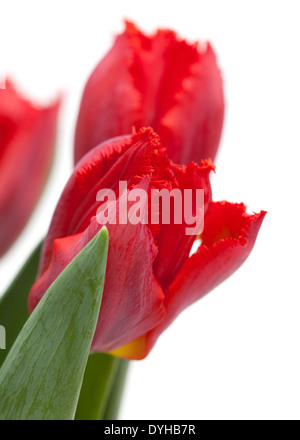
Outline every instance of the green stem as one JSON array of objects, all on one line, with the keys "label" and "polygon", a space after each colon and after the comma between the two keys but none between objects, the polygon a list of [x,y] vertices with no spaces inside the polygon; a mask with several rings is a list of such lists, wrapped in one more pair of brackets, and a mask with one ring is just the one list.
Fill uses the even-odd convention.
[{"label": "green stem", "polygon": [[106,408],[105,413],[103,419],[106,420],[117,420],[118,418],[120,407],[125,385],[128,370],[129,366],[129,362],[125,360],[120,359],[119,365],[117,373],[110,395]]},{"label": "green stem", "polygon": [[118,370],[120,359],[110,355],[99,353],[92,353],[89,357],[82,386],[76,413],[75,420],[98,420],[103,418]]}]

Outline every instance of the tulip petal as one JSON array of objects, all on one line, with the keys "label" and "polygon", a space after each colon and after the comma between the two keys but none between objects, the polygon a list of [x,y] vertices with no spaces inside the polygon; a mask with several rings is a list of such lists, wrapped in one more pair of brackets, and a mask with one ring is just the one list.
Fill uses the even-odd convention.
[{"label": "tulip petal", "polygon": [[[159,134],[163,144],[167,149],[168,155],[175,163],[186,164],[190,161],[199,162],[207,158],[215,159],[221,136],[224,116],[224,101],[222,79],[218,68],[215,54],[210,44],[203,49],[196,45],[190,46],[184,41],[178,41],[174,33],[164,55],[165,71],[157,93],[157,114],[155,120],[147,121]],[[153,72],[149,69],[148,75]],[[161,44],[159,40],[156,44]]]},{"label": "tulip petal", "polygon": [[[174,214],[170,224],[164,224],[160,226],[160,230],[157,239],[157,244],[159,252],[154,264],[154,272],[156,277],[164,289],[168,287],[188,257],[192,246],[195,239],[195,235],[188,235],[186,231],[188,225],[185,220],[184,215],[184,209],[182,209],[182,224],[174,224]],[[192,206],[195,210],[195,204],[196,200],[195,189],[204,189],[204,209],[198,214],[200,215],[205,213],[211,201],[211,189],[209,179],[210,171],[214,170],[215,168],[211,161],[203,161],[201,166],[191,162],[188,166],[179,168],[175,171],[176,173],[178,187],[183,195],[185,189],[192,190],[193,196],[193,204]],[[182,208],[183,207],[184,197],[182,197]]]},{"label": "tulip petal", "polygon": [[151,233],[145,225],[129,225],[120,225],[108,227],[110,234],[115,234],[110,249],[108,260],[108,274],[102,307],[92,347],[92,351],[109,352],[118,348],[141,336],[161,322],[165,314],[163,290],[154,277],[152,267],[156,252]]},{"label": "tulip petal", "polygon": [[[108,255],[106,278],[100,314],[92,346],[92,351],[103,352],[108,352],[118,348],[139,337],[159,324],[163,318],[165,313],[163,304],[164,296],[162,289],[154,277],[152,267],[156,254],[156,250],[151,232],[146,225],[112,225],[108,224],[107,228],[110,236],[110,243]],[[79,252],[101,228],[94,216],[89,227],[83,233],[58,239],[54,241],[52,258],[47,270],[38,279],[31,290],[29,298],[29,306],[31,313],[48,288],[61,272],[73,259]]]},{"label": "tulip petal", "polygon": [[248,257],[254,245],[263,220],[266,215],[265,211],[251,215],[247,214],[245,204],[233,204],[226,202],[212,203],[205,219],[205,226],[202,238],[202,243],[197,252],[188,259],[166,292],[164,304],[166,309],[165,320],[156,328],[147,335],[147,340],[140,352],[135,355],[137,359],[145,357],[151,349],[159,336],[183,310],[204,296],[221,283],[237,270]]},{"label": "tulip petal", "polygon": [[[155,166],[152,160],[165,160],[159,158],[161,148],[158,136],[149,128],[144,128],[135,135],[115,138],[101,144],[90,152],[79,162],[71,176],[62,194],[57,206],[44,244],[39,272],[39,276],[46,270],[51,260],[53,240],[84,231],[88,226],[91,218],[96,215],[99,204],[97,200],[97,194],[100,189],[108,188],[114,190],[118,196],[119,181],[127,182],[128,189],[139,183],[143,176],[153,175]],[[165,167],[169,164],[168,160]]]},{"label": "tulip petal", "polygon": [[136,120],[140,118],[140,104],[141,98],[139,93],[136,89],[132,79],[129,74],[129,66],[132,55],[132,50],[128,43],[126,35],[122,35],[117,40],[115,44],[110,51],[96,68],[86,85],[81,103],[76,129],[75,142],[75,164],[90,150],[106,140],[114,137],[131,133]]},{"label": "tulip petal", "polygon": [[37,108],[19,96],[10,82],[7,82],[5,90],[0,90],[0,257],[5,253],[23,229],[41,193],[50,169],[54,150],[57,118],[60,102],[56,102],[47,108]]}]

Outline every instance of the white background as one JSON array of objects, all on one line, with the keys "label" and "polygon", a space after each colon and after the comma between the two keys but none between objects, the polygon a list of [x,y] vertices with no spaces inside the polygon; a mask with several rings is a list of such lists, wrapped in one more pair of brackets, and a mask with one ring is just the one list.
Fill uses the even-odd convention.
[{"label": "white background", "polygon": [[214,200],[244,201],[251,211],[268,210],[267,215],[254,250],[249,259],[237,273],[203,300],[184,312],[161,337],[153,351],[146,360],[132,364],[121,416],[125,419],[205,419],[300,418],[300,364],[299,341],[300,333],[299,244],[299,196],[300,56],[299,1],[171,0],[81,1],[69,0],[0,0],[0,69],[15,79],[22,91],[39,102],[46,103],[62,91],[66,95],[60,122],[57,156],[51,179],[40,203],[23,234],[0,264],[1,291],[5,289],[32,248],[46,232],[54,207],[72,167],[72,147],[74,127],[83,86],[94,66],[110,47],[114,35],[122,30],[124,17],[132,19],[146,31],[151,31],[160,26],[173,28],[190,41],[210,40],[215,48],[224,74],[226,101],[226,118],[220,153],[217,159],[217,173],[213,180]]}]

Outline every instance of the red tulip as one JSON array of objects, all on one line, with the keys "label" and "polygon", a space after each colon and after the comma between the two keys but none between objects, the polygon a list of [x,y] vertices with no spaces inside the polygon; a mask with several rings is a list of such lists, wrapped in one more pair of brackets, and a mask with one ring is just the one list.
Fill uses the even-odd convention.
[{"label": "red tulip", "polygon": [[20,96],[9,81],[5,89],[0,91],[0,257],[5,253],[23,229],[40,195],[46,180],[50,167],[54,150],[57,117],[59,106],[59,101],[46,108],[38,108]]},{"label": "red tulip", "polygon": [[90,150],[111,137],[132,133],[132,127],[138,129],[144,126],[151,126],[160,136],[169,156],[174,162],[186,164],[190,161],[199,162],[209,157],[214,160],[220,140],[224,111],[224,101],[221,75],[216,62],[216,57],[210,44],[204,47],[197,44],[189,45],[186,41],[180,40],[174,32],[162,29],[150,37],[146,36],[131,23],[126,23],[126,31],[118,36],[112,49],[98,65],[87,82],[83,95],[77,123],[75,142],[75,163]]},{"label": "red tulip", "polygon": [[[196,253],[190,257],[191,248],[196,237],[185,234],[185,224],[165,224],[107,224],[110,240],[106,278],[101,309],[92,347],[92,351],[111,352],[124,358],[139,359],[145,357],[160,334],[182,310],[203,296],[229,276],[245,261],[253,246],[265,213],[247,215],[243,205],[234,205],[226,202],[212,203],[209,174],[214,168],[210,161],[203,161],[200,166],[192,162],[185,166],[174,165],[167,157],[165,150],[161,147],[158,137],[151,129],[142,129],[138,134],[113,139],[102,144],[86,155],[77,166],[65,188],[55,211],[43,248],[38,278],[30,293],[29,300],[30,312],[34,309],[50,285],[73,258],[91,239],[101,227],[96,216],[99,205],[97,198],[98,190],[108,188],[116,192],[120,208],[124,195],[118,192],[119,181],[126,181],[129,189],[143,188],[149,195],[152,189],[200,189],[204,190],[205,225],[201,245]],[[112,214],[112,207],[108,204],[107,212]],[[131,202],[126,202],[128,210]]]}]

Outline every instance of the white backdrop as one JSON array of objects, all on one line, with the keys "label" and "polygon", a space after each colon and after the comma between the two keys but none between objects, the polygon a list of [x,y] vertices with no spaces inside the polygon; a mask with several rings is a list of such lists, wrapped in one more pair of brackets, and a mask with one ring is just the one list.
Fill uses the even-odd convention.
[{"label": "white backdrop", "polygon": [[80,99],[84,84],[95,65],[109,48],[115,34],[123,29],[123,17],[133,20],[146,31],[152,31],[157,27],[172,27],[189,40],[210,40],[216,50],[224,76],[227,108],[221,147],[217,160],[217,173],[213,180],[214,198],[246,203],[250,211],[269,210],[253,252],[243,267],[232,277],[208,296],[185,312],[161,337],[153,351],[146,360],[132,364],[121,416],[125,419],[201,419],[300,418],[300,363],[299,340],[300,336],[299,241],[299,189],[300,107],[300,30],[299,25],[300,3],[296,1],[188,0],[184,1],[96,0],[0,0],[0,70],[12,77],[27,95],[43,103],[63,91],[65,100],[61,115],[57,154],[52,176],[41,201],[25,231],[0,264],[0,291],[4,290],[33,247],[46,232],[56,202],[71,170],[73,133]]}]

